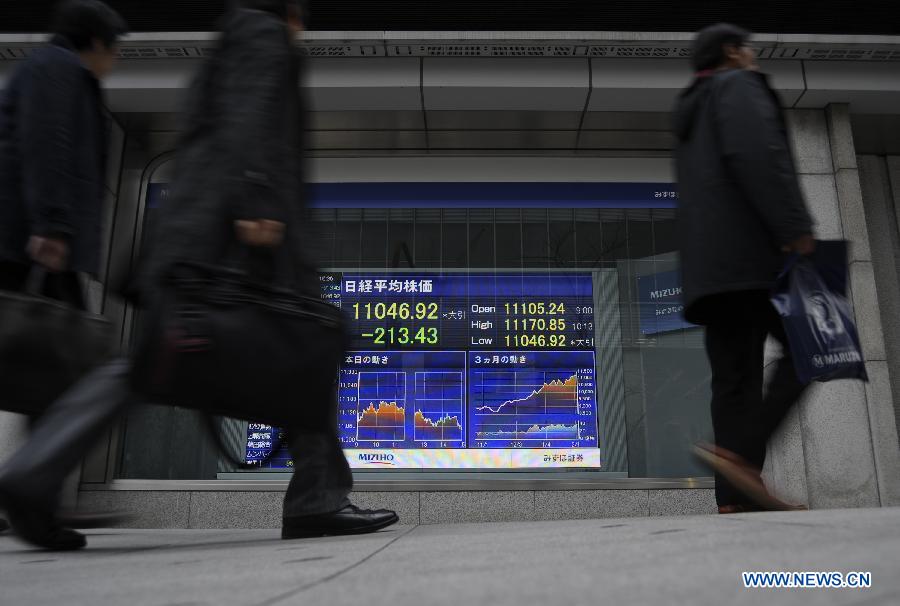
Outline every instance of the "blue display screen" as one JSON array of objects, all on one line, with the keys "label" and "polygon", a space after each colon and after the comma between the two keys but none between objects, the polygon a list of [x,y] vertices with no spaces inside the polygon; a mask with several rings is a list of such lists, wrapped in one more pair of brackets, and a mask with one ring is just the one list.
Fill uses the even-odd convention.
[{"label": "blue display screen", "polygon": [[339,425],[342,442],[347,448],[409,448],[422,449],[445,448],[576,448],[597,446],[595,365],[593,352],[556,351],[402,352],[361,351],[349,353],[340,371],[340,404]]},{"label": "blue display screen", "polygon": [[[590,272],[370,272],[335,272],[320,274],[321,296],[345,312],[352,342],[339,371],[338,383],[340,440],[345,448],[382,451],[468,449],[486,450],[598,448],[593,277]],[[277,434],[254,424],[248,431],[248,461],[261,459]],[[288,456],[281,454],[265,466],[280,469],[289,465]]]},{"label": "blue display screen", "polygon": [[466,444],[466,352],[394,352],[364,351],[349,353],[340,371],[339,407],[339,426],[342,442],[348,447],[381,448],[464,448]]},{"label": "blue display screen", "polygon": [[323,296],[345,311],[356,351],[349,352],[340,371],[340,431],[342,441],[347,448],[495,448],[584,447],[597,446],[593,291],[590,273],[558,272],[474,273],[334,273],[321,276]]},{"label": "blue display screen", "polygon": [[589,273],[473,273],[463,274],[418,273],[412,274],[371,273],[367,274],[324,274],[321,279],[324,296],[345,311],[356,349],[418,349],[463,350],[472,348],[491,349],[594,349],[592,279]]},{"label": "blue display screen", "polygon": [[595,359],[594,352],[570,352],[503,352],[499,355],[488,352],[470,352],[469,394],[471,439],[477,448],[512,448],[597,447]]}]

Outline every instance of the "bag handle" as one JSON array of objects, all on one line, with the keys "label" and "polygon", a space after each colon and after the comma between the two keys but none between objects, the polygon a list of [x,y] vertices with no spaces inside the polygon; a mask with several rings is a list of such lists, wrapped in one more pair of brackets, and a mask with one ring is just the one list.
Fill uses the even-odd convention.
[{"label": "bag handle", "polygon": [[219,431],[216,427],[214,421],[212,414],[204,412],[205,426],[217,448],[224,456],[228,462],[239,469],[246,470],[252,470],[259,469],[262,465],[271,461],[280,450],[284,442],[279,439],[273,440],[273,445],[269,453],[263,458],[251,463],[238,459],[225,444]]}]

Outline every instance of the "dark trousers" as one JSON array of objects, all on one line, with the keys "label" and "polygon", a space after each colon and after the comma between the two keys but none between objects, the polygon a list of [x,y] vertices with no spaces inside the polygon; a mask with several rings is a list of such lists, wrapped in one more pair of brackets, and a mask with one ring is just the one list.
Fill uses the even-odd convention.
[{"label": "dark trousers", "polygon": [[284,499],[283,515],[287,517],[312,515],[337,511],[350,504],[349,495],[353,485],[353,477],[339,440],[335,423],[335,431],[311,432],[296,430],[289,433],[291,440],[290,450],[294,464],[294,471]]},{"label": "dark trousers", "polygon": [[[785,332],[780,318],[771,304],[765,291],[744,291],[712,296],[705,303],[712,312],[706,328],[706,347],[712,370],[712,418],[716,445],[736,453],[758,468],[762,468],[765,460],[767,442],[792,406],[798,401],[806,386],[798,381]],[[765,344],[769,334],[781,343],[784,355],[778,360],[764,396],[764,366]],[[715,482],[717,504],[722,505],[748,504],[746,498],[718,475]]]},{"label": "dark trousers", "polygon": [[84,377],[49,407],[32,426],[31,434],[26,442],[0,469],[0,491],[17,496],[36,508],[52,512],[58,508],[61,489],[66,479],[97,441],[119,416],[131,401],[128,384],[129,363],[124,359],[117,359],[96,369]]},{"label": "dark trousers", "polygon": [[[16,495],[37,507],[52,511],[58,507],[61,489],[67,477],[112,424],[123,414],[134,398],[129,389],[129,362],[125,359],[117,359],[92,371],[49,407],[36,423],[26,444],[0,468],[0,491]],[[322,414],[334,420],[326,427],[296,428],[289,434],[292,440],[291,451],[295,462],[294,473],[285,498],[284,516],[299,516],[333,512],[349,504],[348,496],[352,486],[352,476],[337,435],[337,402],[335,398],[333,403],[321,402]]]}]

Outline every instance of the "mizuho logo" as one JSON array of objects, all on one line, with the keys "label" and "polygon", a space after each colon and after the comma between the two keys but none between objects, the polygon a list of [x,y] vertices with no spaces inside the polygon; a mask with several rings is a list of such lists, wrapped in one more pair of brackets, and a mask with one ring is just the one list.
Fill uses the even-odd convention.
[{"label": "mizuho logo", "polygon": [[393,454],[381,453],[362,453],[358,455],[360,461],[365,463],[388,464],[393,464],[395,457]]}]

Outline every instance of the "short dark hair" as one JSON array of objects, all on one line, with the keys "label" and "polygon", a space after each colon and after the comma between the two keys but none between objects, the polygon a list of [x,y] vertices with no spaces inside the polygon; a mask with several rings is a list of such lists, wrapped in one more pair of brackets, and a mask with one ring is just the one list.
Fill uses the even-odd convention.
[{"label": "short dark hair", "polygon": [[308,8],[306,0],[238,0],[237,5],[246,9],[258,10],[271,13],[276,15],[283,19],[286,19],[290,10],[295,11],[301,19],[306,19],[308,15]]},{"label": "short dark hair", "polygon": [[731,45],[736,46],[742,46],[748,41],[751,35],[749,31],[728,23],[719,23],[700,30],[694,40],[692,50],[692,67],[697,71],[718,68],[727,60],[723,47]]},{"label": "short dark hair", "polygon": [[89,49],[93,46],[93,40],[99,40],[105,47],[110,48],[117,42],[119,38],[128,32],[128,26],[120,14],[106,4],[98,0],[64,0],[56,9],[52,26],[52,33],[65,39],[78,51]]}]

